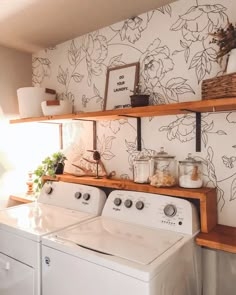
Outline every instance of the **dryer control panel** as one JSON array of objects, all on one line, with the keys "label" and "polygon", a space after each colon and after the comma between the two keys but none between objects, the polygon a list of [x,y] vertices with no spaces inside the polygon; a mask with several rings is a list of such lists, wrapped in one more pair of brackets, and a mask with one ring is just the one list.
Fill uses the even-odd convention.
[{"label": "dryer control panel", "polygon": [[130,191],[123,191],[117,190],[110,193],[110,194],[103,210],[102,215],[132,223],[160,229],[169,230],[189,234],[195,234],[199,229],[199,218],[195,206],[188,201],[183,199],[162,195]]},{"label": "dryer control panel", "polygon": [[77,210],[97,215],[100,215],[106,200],[106,194],[100,189],[95,187],[79,184],[72,183],[47,181],[44,185],[40,193],[39,197],[38,202],[47,204],[61,207],[73,210]]}]

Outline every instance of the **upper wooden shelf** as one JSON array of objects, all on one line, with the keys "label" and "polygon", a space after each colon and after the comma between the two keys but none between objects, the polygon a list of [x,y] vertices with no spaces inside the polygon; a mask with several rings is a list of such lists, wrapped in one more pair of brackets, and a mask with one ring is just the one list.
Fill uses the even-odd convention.
[{"label": "upper wooden shelf", "polygon": [[95,121],[102,120],[112,120],[119,119],[122,117],[146,117],[159,116],[170,115],[185,114],[193,112],[215,112],[236,110],[236,97],[234,98],[227,98],[206,100],[189,102],[177,103],[162,105],[150,106],[142,107],[128,108],[113,110],[102,111],[73,114],[60,115],[29,118],[18,119],[10,120],[10,124],[19,123],[47,121],[56,121],[61,122],[67,120],[91,120]]},{"label": "upper wooden shelf", "polygon": [[130,190],[135,191],[152,193],[190,199],[195,199],[199,200],[200,204],[201,231],[207,233],[215,227],[217,223],[217,202],[216,189],[212,188],[186,189],[178,187],[163,188],[159,188],[152,186],[148,184],[137,184],[130,180],[122,179],[110,179],[102,178],[98,179],[91,177],[80,177],[67,174],[62,175],[57,175],[56,178],[44,177],[44,181],[49,180],[60,181],[90,185],[98,187],[104,187],[125,190]]}]

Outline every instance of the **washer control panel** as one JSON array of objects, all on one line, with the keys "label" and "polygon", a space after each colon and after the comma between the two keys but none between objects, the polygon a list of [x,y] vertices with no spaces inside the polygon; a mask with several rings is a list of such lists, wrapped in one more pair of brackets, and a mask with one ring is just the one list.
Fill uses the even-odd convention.
[{"label": "washer control panel", "polygon": [[199,230],[199,220],[197,211],[193,204],[184,199],[162,195],[130,191],[121,191],[118,190],[111,192],[105,205],[102,215],[105,216],[114,218],[128,222],[146,226],[161,229],[169,230],[189,234],[193,234]]}]

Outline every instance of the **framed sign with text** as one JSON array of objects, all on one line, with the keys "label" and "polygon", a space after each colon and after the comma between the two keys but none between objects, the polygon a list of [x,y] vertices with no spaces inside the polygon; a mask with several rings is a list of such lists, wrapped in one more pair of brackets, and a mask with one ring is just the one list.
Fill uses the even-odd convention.
[{"label": "framed sign with text", "polygon": [[130,96],[135,89],[138,84],[139,76],[139,63],[134,63],[112,68],[108,68],[107,73],[106,82],[105,95],[104,106],[104,110],[110,110],[114,109],[118,107],[123,107],[130,104]]}]

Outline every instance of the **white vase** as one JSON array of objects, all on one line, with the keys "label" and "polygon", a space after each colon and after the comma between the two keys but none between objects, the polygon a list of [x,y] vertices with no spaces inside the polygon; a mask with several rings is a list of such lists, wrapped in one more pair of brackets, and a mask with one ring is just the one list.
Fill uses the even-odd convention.
[{"label": "white vase", "polygon": [[235,48],[231,50],[230,53],[227,66],[227,71],[226,69],[227,74],[233,73],[236,72],[236,48]]}]

